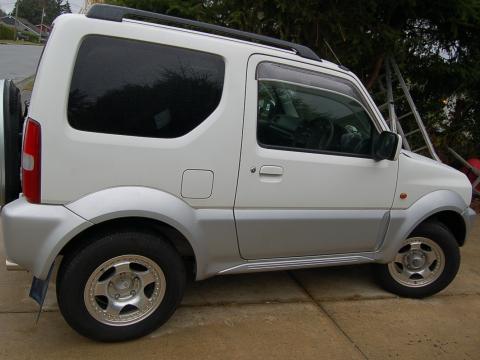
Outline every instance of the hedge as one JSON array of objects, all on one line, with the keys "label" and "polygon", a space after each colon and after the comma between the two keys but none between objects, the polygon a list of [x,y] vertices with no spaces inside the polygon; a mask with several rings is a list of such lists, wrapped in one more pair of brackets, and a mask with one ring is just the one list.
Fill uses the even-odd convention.
[{"label": "hedge", "polygon": [[13,40],[14,38],[14,29],[11,27],[5,26],[7,25],[0,24],[0,39],[4,39]]}]

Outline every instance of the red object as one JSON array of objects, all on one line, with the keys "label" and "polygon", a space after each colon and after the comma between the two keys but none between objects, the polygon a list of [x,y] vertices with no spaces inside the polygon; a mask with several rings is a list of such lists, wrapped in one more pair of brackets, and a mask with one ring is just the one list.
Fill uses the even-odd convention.
[{"label": "red object", "polygon": [[[472,184],[477,179],[477,175],[472,172],[469,168],[463,168],[462,171],[463,172],[466,174]],[[476,158],[472,158],[467,161],[472,167],[473,167],[479,170],[480,172],[480,159]],[[480,183],[476,188],[477,191],[480,191]]]},{"label": "red object", "polygon": [[22,191],[27,200],[32,203],[40,203],[41,185],[41,127],[39,123],[32,119],[28,118],[25,129],[25,133],[22,154]]}]

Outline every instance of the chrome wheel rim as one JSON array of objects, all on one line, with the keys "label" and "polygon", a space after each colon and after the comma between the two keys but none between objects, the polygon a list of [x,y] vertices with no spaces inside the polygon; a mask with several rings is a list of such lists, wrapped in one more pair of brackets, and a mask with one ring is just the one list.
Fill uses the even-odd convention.
[{"label": "chrome wheel rim", "polygon": [[84,292],[84,301],[89,314],[98,321],[104,324],[115,326],[124,326],[133,324],[143,320],[153,313],[161,303],[165,294],[166,284],[165,275],[159,266],[152,260],[146,257],[138,255],[123,255],[111,259],[103,263],[95,269],[87,281]]},{"label": "chrome wheel rim", "polygon": [[429,238],[421,237],[413,237],[406,240],[404,244],[396,255],[395,260],[388,264],[389,273],[397,282],[405,286],[414,288],[426,286],[437,280],[443,272],[445,265],[445,256],[443,251],[439,245]]}]

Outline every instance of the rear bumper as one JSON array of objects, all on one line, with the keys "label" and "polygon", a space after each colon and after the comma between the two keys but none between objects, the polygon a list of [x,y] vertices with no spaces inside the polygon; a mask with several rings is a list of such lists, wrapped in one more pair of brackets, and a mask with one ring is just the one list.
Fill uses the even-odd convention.
[{"label": "rear bumper", "polygon": [[76,235],[92,224],[61,205],[41,205],[29,203],[22,197],[3,207],[1,213],[1,229],[5,246],[6,256],[8,260],[7,268],[15,269],[22,268],[31,272],[36,277],[42,280],[46,278],[52,264],[65,244]]}]

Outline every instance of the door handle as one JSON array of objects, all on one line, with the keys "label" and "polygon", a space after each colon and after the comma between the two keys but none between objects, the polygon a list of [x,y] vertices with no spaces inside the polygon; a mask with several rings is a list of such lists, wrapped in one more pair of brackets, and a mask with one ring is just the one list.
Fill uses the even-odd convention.
[{"label": "door handle", "polygon": [[279,166],[265,165],[260,168],[259,174],[262,176],[262,175],[271,176],[282,176],[283,174],[283,167]]}]

